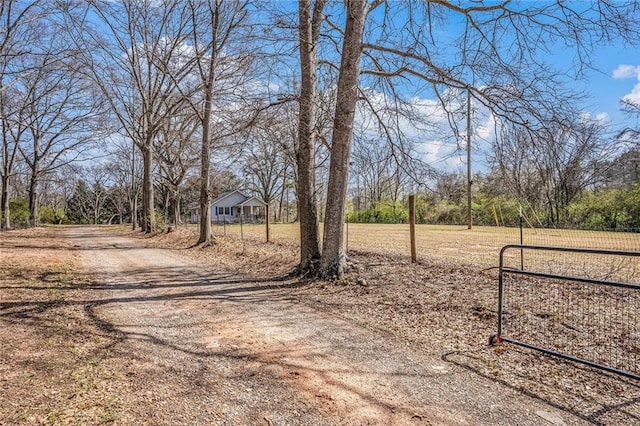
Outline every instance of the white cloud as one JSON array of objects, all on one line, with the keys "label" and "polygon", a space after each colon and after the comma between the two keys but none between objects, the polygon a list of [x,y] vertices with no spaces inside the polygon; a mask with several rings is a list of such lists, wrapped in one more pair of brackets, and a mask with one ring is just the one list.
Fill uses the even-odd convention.
[{"label": "white cloud", "polygon": [[440,170],[456,170],[466,163],[455,145],[452,145],[441,140],[429,140],[418,146],[417,149],[421,154],[424,160],[433,167]]},{"label": "white cloud", "polygon": [[640,83],[639,83],[634,86],[634,87],[630,93],[624,96],[623,96],[622,100],[633,104],[640,104]]},{"label": "white cloud", "polygon": [[580,117],[582,123],[593,123],[598,124],[602,126],[608,126],[611,122],[610,115],[606,112],[602,112],[596,113],[594,117],[591,112],[583,112]]},{"label": "white cloud", "polygon": [[610,124],[611,120],[609,114],[605,112],[601,112],[597,114],[596,113],[595,120],[603,124]]},{"label": "white cloud", "polygon": [[493,138],[495,134],[496,122],[495,117],[492,113],[488,113],[484,122],[483,122],[476,126],[475,132],[478,137],[483,140],[488,140]]},{"label": "white cloud", "polygon": [[640,65],[633,66],[635,65],[620,64],[613,72],[612,77],[615,79],[619,79],[636,78],[639,82],[633,88],[631,92],[622,97],[622,101],[636,104],[640,104]]},{"label": "white cloud", "polygon": [[636,66],[625,64],[621,64],[613,71],[612,78],[617,79],[638,78],[640,81],[640,66]]}]

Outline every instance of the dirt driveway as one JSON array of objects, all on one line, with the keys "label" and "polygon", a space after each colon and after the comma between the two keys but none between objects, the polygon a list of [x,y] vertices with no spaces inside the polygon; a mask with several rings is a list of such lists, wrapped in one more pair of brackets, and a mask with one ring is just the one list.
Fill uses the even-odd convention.
[{"label": "dirt driveway", "polygon": [[[426,354],[380,330],[371,329],[288,297],[287,281],[259,281],[203,266],[179,251],[145,247],[145,241],[118,236],[102,228],[76,227],[64,229],[65,248],[76,257],[81,270],[76,273],[91,276],[89,284],[72,288],[55,302],[56,307],[82,310],[82,317],[69,313],[67,328],[77,327],[70,339],[82,340],[84,346],[71,349],[73,356],[60,353],[61,359],[73,359],[78,363],[88,362],[89,354],[83,347],[92,347],[91,360],[82,371],[100,368],[87,385],[62,397],[55,396],[65,389],[49,389],[47,398],[57,404],[72,403],[82,392],[99,394],[103,401],[101,422],[120,424],[263,424],[267,425],[302,424],[316,425],[353,424],[504,425],[587,424],[584,420],[493,381],[470,373],[467,369]],[[27,374],[16,369],[28,364],[14,365],[7,358],[3,361],[0,403],[0,424],[29,423],[69,423],[71,417],[63,407],[44,418],[24,413],[29,394],[10,391]],[[37,301],[3,305],[9,326],[26,327],[18,319],[46,307]],[[2,352],[3,357],[25,357],[18,339],[9,341]],[[68,377],[59,378],[60,383],[78,382],[78,368],[58,366]],[[91,334],[77,331],[78,327],[92,328]]]}]

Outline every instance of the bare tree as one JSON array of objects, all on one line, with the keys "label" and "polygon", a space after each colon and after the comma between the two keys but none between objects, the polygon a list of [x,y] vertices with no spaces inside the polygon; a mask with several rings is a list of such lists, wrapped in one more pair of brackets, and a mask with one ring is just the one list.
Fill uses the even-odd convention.
[{"label": "bare tree", "polygon": [[142,170],[141,157],[135,155],[136,150],[131,141],[126,138],[122,139],[114,135],[111,140],[108,161],[105,165],[108,176],[108,180],[110,188],[109,198],[118,214],[118,221],[122,224],[127,216],[130,218],[134,231],[136,228],[136,214],[138,200],[141,194],[141,178],[140,173]]},{"label": "bare tree", "polygon": [[192,56],[185,42],[193,31],[187,7],[183,2],[176,0],[164,0],[156,2],[90,2],[70,11],[67,16],[67,27],[71,31],[79,49],[84,53],[89,72],[110,103],[111,110],[120,123],[122,129],[141,151],[143,160],[143,181],[142,185],[143,201],[143,231],[152,232],[156,230],[153,178],[154,156],[154,141],[165,122],[185,101],[185,87],[196,90],[186,78],[193,69]]},{"label": "bare tree", "polygon": [[362,140],[354,137],[354,144],[352,156],[351,169],[357,178],[354,198],[357,202],[357,208],[371,208],[384,200],[389,200],[396,202],[399,198],[400,194],[407,185],[409,176],[396,161],[390,145],[383,139],[370,139]]},{"label": "bare tree", "polygon": [[597,166],[602,164],[601,173],[604,180],[604,187],[609,188],[618,188],[631,189],[636,185],[640,183],[640,147],[632,147],[621,154],[612,160],[603,162],[598,162]]},{"label": "bare tree", "polygon": [[180,214],[181,186],[188,172],[196,166],[199,154],[196,142],[196,133],[198,126],[196,118],[185,108],[184,113],[167,120],[164,127],[158,135],[156,151],[159,159],[160,177],[161,185],[166,188],[169,214],[169,223],[176,225],[181,221]]},{"label": "bare tree", "polygon": [[501,186],[523,203],[527,202],[538,206],[542,201],[542,191],[543,185],[534,162],[538,154],[536,148],[542,148],[543,144],[533,144],[532,139],[532,134],[525,129],[517,126],[503,126],[500,133],[499,137],[495,139],[489,159],[496,172],[500,177]]},{"label": "bare tree", "polygon": [[20,100],[24,100],[24,93],[16,84],[23,75],[33,71],[26,57],[32,55],[39,43],[39,36],[38,23],[44,14],[40,9],[40,1],[24,2],[17,0],[5,0],[0,3],[0,120],[2,143],[2,167],[0,171],[1,185],[1,202],[0,206],[2,218],[0,229],[7,230],[11,228],[9,202],[9,181],[14,174],[14,168],[20,144],[27,129],[27,122],[24,116],[26,104]]},{"label": "bare tree", "polygon": [[263,128],[253,128],[244,161],[244,172],[248,179],[249,188],[260,196],[266,204],[266,238],[269,242],[270,207],[278,195],[283,193],[285,189],[288,167],[286,154],[282,147],[282,141],[287,139],[288,130],[286,124],[278,121],[274,115],[268,119]]},{"label": "bare tree", "polygon": [[34,225],[38,225],[38,184],[42,176],[79,158],[86,151],[90,149],[90,144],[100,138],[102,129],[101,120],[104,110],[101,96],[97,95],[95,86],[78,71],[75,65],[77,59],[64,37],[55,37],[50,32],[42,41],[41,51],[31,57],[32,71],[20,77],[17,84],[23,91],[24,117],[28,129],[29,143],[22,143],[18,148],[29,169],[29,197],[30,219]]},{"label": "bare tree", "polygon": [[245,92],[243,87],[246,82],[251,60],[243,39],[247,29],[248,3],[243,0],[209,0],[205,1],[189,1],[190,18],[194,30],[191,35],[191,44],[193,48],[194,74],[202,90],[199,96],[191,98],[191,105],[200,123],[201,131],[200,194],[200,222],[198,244],[207,244],[211,243],[211,230],[210,201],[214,191],[211,185],[211,150],[214,139],[221,140],[237,131],[234,125],[234,119],[227,115],[232,112],[238,113]]},{"label": "bare tree", "polygon": [[110,163],[105,166],[106,172],[108,175],[108,179],[111,185],[108,189],[107,201],[114,211],[109,220],[109,224],[111,224],[114,217],[118,216],[118,223],[123,226],[129,205],[129,195],[130,189],[127,174],[120,171],[115,163]]},{"label": "bare tree", "polygon": [[[626,98],[620,99],[620,102],[622,111],[628,115],[636,118],[636,120],[640,119],[640,103],[633,100]],[[640,138],[640,126],[638,126],[636,121],[636,127],[626,127],[619,132],[616,138],[620,140],[626,142],[630,140],[637,143]]]},{"label": "bare tree", "polygon": [[315,264],[320,258],[320,247],[318,227],[318,215],[315,194],[315,156],[317,131],[316,117],[317,71],[318,64],[317,49],[321,26],[324,20],[323,10],[326,4],[326,0],[300,0],[299,5],[299,42],[301,79],[300,84],[297,159],[297,187],[298,213],[300,224],[300,260],[299,271],[303,273],[314,272]]},{"label": "bare tree", "polygon": [[571,201],[590,185],[594,183],[597,171],[593,166],[596,162],[613,155],[613,150],[606,144],[602,124],[595,122],[577,122],[570,129],[565,126],[554,129],[550,128],[542,142],[549,148],[540,154],[538,170],[545,184],[544,194],[547,204],[547,219],[550,224],[561,224],[566,218],[566,209]]},{"label": "bare tree", "polygon": [[346,263],[346,258],[344,246],[344,228],[345,206],[353,129],[356,106],[359,97],[358,84],[360,72],[360,60],[362,52],[362,42],[367,14],[376,7],[376,3],[370,4],[365,0],[346,0],[346,20],[337,88],[335,114],[333,125],[331,152],[323,244],[323,250],[320,263],[320,275],[329,278],[335,277],[341,279]]},{"label": "bare tree", "polygon": [[91,224],[100,224],[104,219],[104,208],[110,193],[108,186],[109,174],[108,169],[104,166],[92,166],[84,170],[85,182],[88,182],[90,191],[88,192],[89,196],[86,201],[89,209]]},{"label": "bare tree", "polygon": [[[598,43],[620,37],[630,42],[638,40],[638,10],[636,4],[595,2],[572,4],[543,2],[519,7],[508,1],[490,5],[480,4],[461,5],[450,2],[373,2],[369,4],[345,0],[345,14],[346,24],[344,28],[327,18],[332,34],[342,41],[341,58],[331,148],[332,161],[330,168],[326,222],[320,275],[340,277],[344,262],[344,255],[341,248],[345,182],[348,176],[349,142],[344,135],[351,135],[352,115],[358,98],[351,95],[360,84],[375,87],[391,99],[401,98],[395,82],[403,79],[430,91],[440,100],[442,108],[449,113],[449,121],[457,135],[458,121],[450,105],[459,105],[460,92],[469,92],[479,105],[483,105],[499,120],[516,123],[533,130],[543,130],[550,121],[558,122],[565,117],[577,117],[579,111],[573,107],[576,97],[564,85],[572,76],[565,76],[542,59],[548,48],[545,42],[562,42],[577,53],[578,72],[589,65],[589,51]],[[456,55],[444,54],[438,26],[452,21],[459,18],[464,24],[448,36],[447,51],[455,50]],[[345,66],[345,58],[358,69],[362,57],[362,78],[353,77],[353,68]],[[379,118],[382,131],[393,144],[389,125]],[[383,4],[385,9],[379,13],[367,15],[366,11]],[[366,98],[372,114],[376,117],[376,105]],[[405,16],[407,20],[397,21],[392,16]],[[365,32],[364,20],[368,15],[370,21]],[[360,33],[360,17],[363,21]],[[396,103],[399,111],[402,104]],[[362,42],[363,33],[367,40]]]},{"label": "bare tree", "polygon": [[10,218],[9,195],[9,182],[14,173],[15,164],[19,151],[19,147],[25,133],[29,129],[26,125],[26,121],[21,118],[24,112],[24,104],[18,106],[16,100],[20,98],[19,93],[15,88],[9,88],[0,92],[0,121],[2,128],[2,194],[1,198],[2,220],[1,230],[7,230],[11,228]]},{"label": "bare tree", "polygon": [[603,137],[604,129],[601,123],[585,119],[567,125],[568,119],[557,125],[548,125],[544,132],[528,132],[521,128],[506,128],[494,144],[494,163],[500,171],[504,184],[523,204],[537,207],[546,211],[546,219],[549,225],[560,225],[565,218],[566,209],[572,200],[588,187],[594,184],[599,172],[597,163],[606,159],[615,153],[611,146],[613,142]]}]

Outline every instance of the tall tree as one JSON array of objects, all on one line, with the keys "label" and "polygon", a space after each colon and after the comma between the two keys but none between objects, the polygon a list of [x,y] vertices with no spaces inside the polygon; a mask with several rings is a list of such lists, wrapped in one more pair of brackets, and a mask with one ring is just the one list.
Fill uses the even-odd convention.
[{"label": "tall tree", "polygon": [[117,211],[119,216],[119,222],[121,223],[128,218],[131,220],[132,230],[136,230],[137,203],[140,196],[141,188],[140,184],[142,180],[140,174],[142,168],[140,155],[136,156],[136,149],[132,142],[125,138],[114,138],[110,141],[109,160],[106,164],[106,169],[108,173],[111,186],[111,196],[114,207]]},{"label": "tall tree", "polygon": [[496,139],[493,148],[494,155],[493,161],[499,171],[505,186],[522,202],[546,211],[547,225],[560,225],[566,217],[566,210],[572,200],[588,187],[594,184],[600,173],[598,164],[614,152],[611,146],[614,142],[603,137],[603,124],[584,118],[571,124],[568,119],[559,124],[546,126],[545,131],[529,132],[522,128],[505,127],[500,138]]},{"label": "tall tree", "polygon": [[362,41],[367,15],[377,4],[370,5],[366,0],[346,0],[346,20],[337,88],[335,115],[333,123],[333,128],[327,197],[323,245],[320,268],[320,274],[326,278],[342,277],[346,263],[344,244],[344,227],[345,207],[353,130],[356,106],[359,97],[358,84],[360,73],[360,61],[362,53]]},{"label": "tall tree", "polygon": [[250,189],[258,195],[266,204],[266,223],[267,241],[269,241],[270,207],[275,200],[278,194],[283,192],[285,187],[287,163],[286,156],[282,149],[280,141],[287,138],[287,127],[275,117],[271,117],[263,128],[254,128],[251,135],[244,161],[245,165],[244,169]]},{"label": "tall tree", "polygon": [[21,145],[19,149],[29,169],[29,197],[30,219],[36,226],[38,222],[38,187],[41,177],[60,167],[68,164],[79,158],[83,152],[90,149],[89,143],[97,141],[101,134],[102,98],[96,95],[93,85],[73,68],[67,61],[74,62],[72,56],[60,61],[59,52],[55,52],[39,55],[34,58],[38,63],[36,70],[21,78],[21,84],[27,91],[26,99],[28,106],[26,114],[30,143]]},{"label": "tall tree", "polygon": [[184,86],[195,90],[187,79],[193,68],[193,61],[185,42],[193,32],[189,11],[184,2],[177,0],[163,0],[156,2],[142,2],[129,0],[121,2],[89,2],[69,11],[67,18],[68,28],[72,33],[78,47],[84,54],[90,73],[109,101],[112,112],[121,124],[121,128],[140,150],[143,160],[142,207],[143,231],[152,232],[156,231],[153,177],[154,159],[154,142],[165,121],[179,109],[185,101]]},{"label": "tall tree", "polygon": [[[386,99],[403,99],[397,83],[403,80],[437,97],[443,109],[449,112],[449,119],[455,134],[459,134],[456,113],[461,92],[470,93],[477,103],[487,108],[496,120],[519,124],[533,131],[544,132],[546,123],[559,122],[566,117],[577,118],[576,94],[567,89],[570,78],[543,60],[553,45],[556,49],[559,42],[577,54],[576,76],[589,65],[590,51],[597,44],[620,38],[632,43],[638,40],[640,15],[637,5],[628,3],[581,2],[569,4],[562,2],[540,2],[524,6],[508,1],[491,4],[462,4],[439,1],[415,2],[411,1],[362,3],[345,0],[345,17],[347,24],[344,28],[328,19],[331,34],[342,41],[341,57],[331,151],[332,159],[330,170],[326,220],[320,275],[340,277],[344,266],[344,255],[341,249],[344,196],[343,188],[348,177],[349,142],[345,135],[351,135],[352,115],[358,98],[351,96],[352,91],[358,91],[358,84],[377,89]],[[388,124],[377,111],[376,102],[360,89],[364,101],[390,143],[400,148],[390,131],[398,129],[399,120]],[[379,5],[385,5],[381,13],[365,13]],[[362,59],[362,72],[353,79],[353,68],[358,69]],[[345,68],[345,56],[358,63]],[[402,111],[402,103],[391,101],[397,111]],[[364,19],[368,17],[368,26],[365,32]],[[361,41],[366,33],[366,43]],[[569,129],[573,123],[565,123]]]},{"label": "tall tree", "polygon": [[162,130],[158,136],[156,150],[159,161],[159,176],[161,184],[165,188],[167,195],[169,223],[177,225],[180,221],[181,187],[188,172],[196,166],[199,153],[196,142],[196,133],[199,127],[196,118],[186,106],[181,114],[167,120]]},{"label": "tall tree", "polygon": [[318,65],[317,50],[321,26],[325,18],[323,12],[327,0],[300,0],[298,4],[299,16],[299,35],[300,69],[301,74],[299,101],[298,144],[296,153],[298,214],[300,226],[300,260],[299,271],[303,273],[314,272],[315,264],[320,258],[320,249],[317,206],[316,202],[315,173],[316,140],[317,136],[316,119],[317,71]]},{"label": "tall tree", "polygon": [[14,173],[14,169],[20,144],[28,128],[28,123],[24,115],[26,111],[25,94],[18,86],[19,78],[32,70],[27,58],[35,53],[39,44],[40,33],[38,29],[42,18],[46,15],[40,8],[40,1],[3,0],[0,4],[0,120],[2,144],[1,158],[2,166],[0,171],[1,185],[0,207],[2,219],[0,230],[7,230],[11,228],[9,201],[9,182]]},{"label": "tall tree", "polygon": [[200,123],[201,131],[200,194],[199,202],[200,218],[198,244],[209,244],[211,240],[211,230],[210,203],[214,190],[211,184],[211,151],[214,137],[220,139],[235,132],[232,117],[223,117],[225,112],[238,111],[237,101],[241,101],[243,93],[242,87],[246,82],[246,78],[251,58],[241,40],[245,33],[248,16],[248,3],[243,0],[209,0],[205,1],[188,1],[193,29],[191,42],[194,52],[195,74],[198,80],[198,86],[202,88],[200,96],[193,98],[191,104]]}]

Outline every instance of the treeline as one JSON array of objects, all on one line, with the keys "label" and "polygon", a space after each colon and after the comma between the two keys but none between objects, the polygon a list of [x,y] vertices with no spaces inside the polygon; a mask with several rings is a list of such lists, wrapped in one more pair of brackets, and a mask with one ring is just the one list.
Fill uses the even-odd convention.
[{"label": "treeline", "polygon": [[[629,189],[610,189],[588,190],[568,205],[563,221],[554,224],[543,212],[537,212],[529,206],[508,195],[494,197],[479,191],[473,193],[472,216],[474,225],[489,226],[519,226],[521,210],[523,215],[523,225],[535,227],[554,227],[599,230],[618,230],[640,232],[640,183],[636,183]],[[423,224],[461,225],[467,223],[467,215],[466,204],[443,200],[439,200],[431,194],[421,193],[416,196],[416,223]],[[394,204],[382,201],[367,210],[350,211],[347,216],[348,222],[361,223],[378,223],[382,224],[407,223],[409,216],[406,200]]]},{"label": "treeline", "polygon": [[[558,193],[561,189],[543,184],[538,175],[530,174],[528,185],[539,190],[538,194],[530,189],[529,197],[518,197],[503,169],[494,166],[489,173],[477,173],[473,176],[472,195],[472,218],[474,224],[489,226],[518,226],[521,212],[524,226],[594,229],[640,230],[640,150],[632,149],[609,160],[583,166],[597,169],[593,180],[585,181],[579,189],[574,181],[575,194],[559,208],[547,194]],[[424,224],[467,224],[467,182],[464,173],[441,173],[432,178],[428,186],[418,186],[391,161],[384,167],[378,163],[374,174],[373,162],[353,164],[370,172],[358,174],[358,179],[352,179],[347,206],[347,221],[362,223],[408,223],[407,196],[412,193],[416,195],[416,222]],[[118,156],[114,156],[110,163],[86,169],[67,169],[56,177],[46,181],[48,189],[39,210],[39,222],[47,224],[96,224],[131,223],[141,196],[139,175],[131,182],[118,165]],[[191,212],[198,203],[199,191],[197,176],[188,175],[178,190],[180,202],[176,211],[171,213],[171,201],[176,195],[162,179],[156,182],[157,197],[154,211],[158,222],[164,226],[175,215],[178,224],[189,221]],[[270,200],[271,221],[276,222],[297,221],[297,204],[288,174],[283,173],[273,182],[274,194]],[[252,193],[252,174],[236,174],[228,170],[222,171],[212,170],[219,192],[237,189]],[[15,182],[20,195],[10,201],[11,222],[17,227],[29,225],[30,216],[27,182]],[[565,176],[557,181],[566,184],[570,179]],[[320,220],[325,218],[319,204]],[[126,164],[129,160],[126,155],[120,158]]]},{"label": "treeline", "polygon": [[[640,150],[632,149],[608,161],[601,161],[589,166],[598,168],[593,179],[585,180],[582,186],[572,181],[574,193],[569,197],[563,188],[545,186],[539,175],[530,174],[530,188],[538,188],[538,193],[530,192],[530,197],[518,197],[512,189],[514,183],[508,181],[503,170],[496,168],[485,174],[474,174],[472,196],[472,218],[474,224],[489,226],[519,226],[521,215],[525,226],[593,229],[640,230]],[[467,224],[467,183],[464,173],[443,173],[436,177],[433,190],[416,192],[416,222],[426,224]],[[350,206],[347,218],[350,222],[373,223],[406,223],[409,217],[406,196],[401,200],[394,200],[389,192],[386,196],[367,204],[366,208],[357,209],[357,198]],[[559,205],[550,195],[563,192],[567,202]],[[557,180],[567,186],[570,179],[565,176]]]}]

